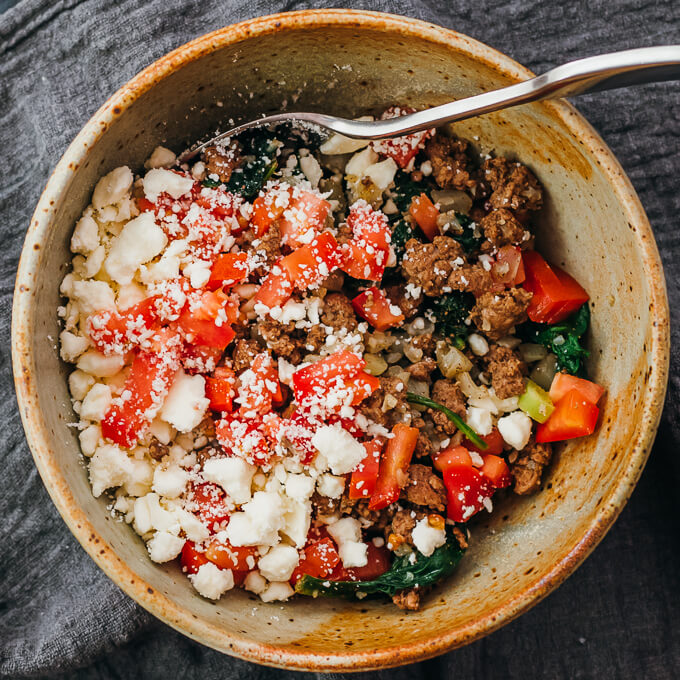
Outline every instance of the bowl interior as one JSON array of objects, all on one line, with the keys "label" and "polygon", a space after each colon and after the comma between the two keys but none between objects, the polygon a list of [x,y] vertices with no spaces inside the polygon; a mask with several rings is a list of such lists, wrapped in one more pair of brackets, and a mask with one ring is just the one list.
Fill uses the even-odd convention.
[{"label": "bowl interior", "polygon": [[[607,387],[598,434],[559,449],[541,492],[531,497],[499,500],[496,512],[474,523],[471,547],[454,576],[431,593],[421,611],[407,615],[387,603],[322,600],[267,604],[239,590],[215,604],[198,597],[176,565],[158,566],[149,560],[143,543],[128,526],[111,518],[106,499],[93,499],[78,446],[66,384],[67,370],[56,353],[58,286],[70,260],[68,245],[74,222],[85,207],[98,177],[123,163],[138,171],[157,143],[178,150],[231,118],[242,119],[282,109],[317,110],[349,116],[378,111],[394,102],[420,108],[511,84],[523,73],[512,62],[463,37],[421,24],[375,16],[358,24],[354,16],[328,13],[262,21],[204,40],[199,47],[168,58],[128,86],[98,114],[105,123],[91,122],[54,176],[34,220],[20,274],[15,324],[20,402],[30,441],[50,492],[78,538],[123,588],[167,621],[211,646],[262,662],[318,668],[397,664],[467,642],[515,615],[566,576],[590,550],[631,491],[652,436],[662,391],[658,384],[665,354],[659,346],[666,302],[647,223],[625,179],[616,179],[617,168],[602,162],[608,155],[578,116],[568,106],[540,103],[457,124],[454,132],[471,140],[480,151],[515,157],[531,167],[545,187],[547,199],[538,230],[541,249],[575,275],[591,295],[592,319],[590,371],[593,378]],[[186,57],[193,59],[181,67],[167,68]]]}]

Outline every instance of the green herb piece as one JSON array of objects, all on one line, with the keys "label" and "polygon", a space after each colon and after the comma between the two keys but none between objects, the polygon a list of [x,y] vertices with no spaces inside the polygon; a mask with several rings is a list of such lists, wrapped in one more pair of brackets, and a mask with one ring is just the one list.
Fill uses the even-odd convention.
[{"label": "green herb piece", "polygon": [[425,180],[418,182],[412,180],[410,175],[400,170],[395,177],[395,187],[392,191],[392,199],[400,212],[404,213],[408,212],[413,198],[423,193],[429,194],[433,187],[432,182]]},{"label": "green herb piece", "polygon": [[218,180],[214,180],[209,177],[206,177],[202,182],[202,186],[203,186],[207,188],[216,188],[220,186],[222,181]]},{"label": "green herb piece", "polygon": [[239,138],[242,146],[242,156],[248,159],[244,164],[234,170],[229,180],[226,184],[226,189],[231,192],[241,194],[247,199],[254,197],[260,190],[265,182],[270,178],[277,168],[276,153],[279,143],[267,130],[260,130],[249,134],[245,133]]},{"label": "green herb piece", "polygon": [[464,421],[460,416],[441,404],[428,398],[408,391],[406,396],[408,402],[422,405],[440,411],[446,415],[466,437],[472,443],[481,450],[485,450],[488,446],[486,442],[468,425]]},{"label": "green herb piece", "polygon": [[552,413],[555,407],[547,392],[531,380],[527,380],[526,388],[523,394],[519,397],[518,406],[521,410],[534,420],[540,423],[544,423]]},{"label": "green herb piece", "polygon": [[428,558],[419,552],[415,552],[415,561],[411,564],[410,553],[396,558],[389,570],[374,580],[364,581],[330,581],[305,575],[297,582],[295,589],[297,593],[312,596],[319,595],[350,598],[362,594],[366,596],[377,595],[386,595],[391,597],[400,591],[417,586],[422,588],[431,585],[448,576],[454,571],[464,552],[453,538],[449,538],[446,543],[438,548]]},{"label": "green herb piece", "polygon": [[586,332],[590,321],[590,314],[588,305],[584,304],[579,310],[562,322],[551,325],[528,322],[517,327],[517,333],[524,341],[542,344],[550,351],[556,355],[558,368],[566,371],[570,374],[584,376],[583,360],[590,354],[581,344],[581,339]]},{"label": "green herb piece", "polygon": [[427,298],[425,314],[435,325],[435,330],[444,336],[453,338],[458,337],[466,338],[469,333],[469,328],[464,322],[475,303],[474,295],[460,291],[454,291],[436,298]]},{"label": "green herb piece", "polygon": [[478,251],[483,238],[481,235],[475,235],[475,227],[470,217],[461,213],[456,213],[456,219],[463,231],[459,234],[450,229],[446,234],[461,244],[467,255]]}]

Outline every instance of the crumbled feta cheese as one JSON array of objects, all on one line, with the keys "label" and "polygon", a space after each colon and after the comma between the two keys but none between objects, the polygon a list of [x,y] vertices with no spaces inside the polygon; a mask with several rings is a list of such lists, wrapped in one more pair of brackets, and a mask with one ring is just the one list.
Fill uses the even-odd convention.
[{"label": "crumbled feta cheese", "polygon": [[152,202],[156,201],[161,193],[168,193],[173,199],[178,199],[189,192],[192,189],[194,180],[190,177],[187,177],[166,169],[159,168],[149,170],[142,181],[144,192],[147,199]]},{"label": "crumbled feta cheese", "polygon": [[304,501],[308,500],[312,495],[314,491],[314,481],[310,476],[303,474],[288,474],[285,483],[285,490],[287,495],[295,500]]},{"label": "crumbled feta cheese", "polygon": [[467,423],[475,432],[481,436],[485,436],[491,433],[493,429],[493,423],[491,411],[487,409],[474,406],[469,406],[467,410]]},{"label": "crumbled feta cheese", "polygon": [[174,164],[176,157],[172,151],[162,146],[157,146],[143,166],[148,169],[152,169],[168,167]]},{"label": "crumbled feta cheese", "polygon": [[76,369],[70,374],[68,378],[70,394],[74,400],[82,400],[85,396],[90,388],[95,382],[94,378],[90,375],[82,370]]},{"label": "crumbled feta cheese", "polygon": [[161,507],[159,496],[155,493],[148,493],[143,496],[137,498],[134,503],[134,514],[135,518],[134,525],[135,530],[141,535],[148,534],[151,530],[166,531],[174,534],[178,533],[180,526],[178,519],[175,514]]},{"label": "crumbled feta cheese", "polygon": [[267,586],[267,580],[257,571],[249,572],[244,581],[244,588],[247,590],[256,594],[260,594],[264,592]]},{"label": "crumbled feta cheese", "polygon": [[117,374],[123,369],[124,363],[124,358],[118,355],[106,356],[94,349],[90,349],[80,356],[76,365],[78,369],[96,377],[111,377]]},{"label": "crumbled feta cheese", "polygon": [[321,474],[317,480],[317,490],[320,495],[331,498],[339,498],[343,493],[345,486],[345,478],[341,476],[337,476],[329,474]]},{"label": "crumbled feta cheese", "polygon": [[96,383],[91,388],[84,399],[81,406],[80,417],[85,420],[97,422],[102,420],[112,400],[112,395],[110,387],[102,383]]},{"label": "crumbled feta cheese", "polygon": [[525,448],[531,435],[532,423],[531,419],[521,411],[516,411],[499,419],[497,424],[500,433],[506,443],[518,450]]},{"label": "crumbled feta cheese", "polygon": [[286,536],[299,548],[305,545],[311,522],[311,503],[308,501],[299,501],[292,499],[285,499],[284,506],[284,510],[280,532]]},{"label": "crumbled feta cheese", "polygon": [[60,333],[60,355],[63,360],[70,363],[74,363],[79,356],[90,346],[90,342],[88,338],[84,336],[77,335],[65,330]]},{"label": "crumbled feta cheese", "polygon": [[211,562],[207,562],[199,567],[198,571],[194,574],[189,575],[192,584],[199,594],[208,599],[217,600],[227,591],[234,587],[234,581],[232,571],[228,569],[221,569]]},{"label": "crumbled feta cheese", "polygon": [[373,164],[365,169],[363,175],[369,178],[377,188],[383,191],[393,182],[398,167],[395,161],[391,157],[380,162]]},{"label": "crumbled feta cheese", "polygon": [[89,457],[93,456],[101,439],[101,428],[95,424],[91,424],[80,432],[79,439],[82,453],[86,456]]},{"label": "crumbled feta cheese", "polygon": [[161,563],[167,562],[178,556],[181,551],[184,544],[184,539],[164,531],[159,531],[147,542],[147,547],[150,557],[154,562]]},{"label": "crumbled feta cheese", "polygon": [[165,247],[168,241],[167,237],[161,228],[156,224],[153,212],[148,211],[141,214],[128,222],[123,228],[119,235],[112,240],[108,256],[105,262],[106,271],[113,280],[120,284],[130,283],[135,273],[140,266],[157,256]]},{"label": "crumbled feta cheese", "polygon": [[361,527],[360,523],[357,519],[350,517],[343,518],[328,527],[328,532],[335,541],[339,544],[349,541],[353,541],[356,542],[361,540]]},{"label": "crumbled feta cheese", "polygon": [[183,271],[184,275],[189,278],[192,288],[199,289],[204,287],[209,282],[211,271],[211,265],[207,261],[198,259],[191,262],[184,266]]},{"label": "crumbled feta cheese", "polygon": [[446,543],[446,533],[445,529],[438,529],[431,526],[426,517],[417,522],[412,531],[412,537],[415,548],[425,556],[430,556],[436,548],[440,547]]},{"label": "crumbled feta cheese", "polygon": [[468,336],[468,343],[473,353],[477,356],[483,356],[487,354],[489,350],[489,346],[487,340],[482,336],[478,334],[474,333]]},{"label": "crumbled feta cheese", "polygon": [[73,281],[71,287],[71,291],[69,295],[72,301],[78,305],[82,314],[88,316],[98,311],[115,309],[115,298],[113,290],[106,282],[97,280],[90,280],[88,281]]},{"label": "crumbled feta cheese", "polygon": [[200,542],[208,538],[210,534],[209,530],[200,520],[196,515],[181,508],[177,508],[173,513],[178,520],[181,528],[184,532],[189,540],[196,542]]},{"label": "crumbled feta cheese", "polygon": [[173,429],[170,424],[169,424],[157,417],[150,423],[149,430],[150,434],[156,438],[162,445],[168,445],[171,441],[173,437]]},{"label": "crumbled feta cheese", "polygon": [[267,554],[259,559],[258,568],[261,574],[269,581],[288,581],[299,562],[299,555],[297,550],[291,546],[283,545],[278,545],[271,548]]},{"label": "crumbled feta cheese", "polygon": [[154,469],[148,460],[135,458],[130,458],[131,470],[129,477],[124,483],[124,487],[128,494],[136,497],[143,496],[150,491],[153,478]]},{"label": "crumbled feta cheese", "polygon": [[271,582],[265,591],[259,595],[261,600],[266,603],[274,601],[284,601],[293,596],[296,593],[287,581],[285,582]]},{"label": "crumbled feta cheese", "polygon": [[298,368],[282,357],[278,357],[278,369],[279,379],[283,384],[290,385],[292,380],[292,375]]},{"label": "crumbled feta cheese", "polygon": [[251,500],[251,482],[257,468],[240,457],[233,456],[222,458],[210,458],[205,461],[202,473],[204,478],[221,486],[235,504],[241,505]]},{"label": "crumbled feta cheese", "polygon": [[[333,134],[319,147],[320,153],[327,155],[337,155],[355,152],[369,145],[371,140],[352,139],[339,134]],[[372,117],[362,117],[357,120],[367,119],[372,121]]]},{"label": "crumbled feta cheese", "polygon": [[152,486],[153,491],[163,497],[172,499],[180,496],[184,491],[189,480],[189,474],[178,465],[160,465],[155,468]]},{"label": "crumbled feta cheese", "polygon": [[99,497],[106,489],[121,486],[132,476],[133,467],[132,462],[125,451],[112,444],[105,444],[96,450],[89,463],[89,476],[94,498]]},{"label": "crumbled feta cheese", "polygon": [[345,568],[358,567],[366,566],[368,562],[367,555],[368,545],[362,542],[348,541],[338,545],[338,554]]},{"label": "crumbled feta cheese", "polygon": [[94,219],[89,215],[84,215],[76,224],[70,244],[70,248],[73,253],[80,253],[84,255],[88,255],[94,251],[99,245],[99,237],[98,226]]},{"label": "crumbled feta cheese", "polygon": [[352,472],[366,455],[364,447],[339,424],[324,426],[317,430],[312,439],[312,443],[327,460],[333,474],[340,475]]},{"label": "crumbled feta cheese", "polygon": [[278,542],[278,532],[283,524],[283,505],[281,497],[276,492],[264,491],[258,491],[253,494],[252,500],[242,506],[242,512],[237,512],[232,514],[228,525],[225,531],[226,538],[235,546],[262,545],[260,544],[273,545]]},{"label": "crumbled feta cheese", "polygon": [[92,198],[92,204],[94,208],[98,210],[107,206],[114,205],[122,201],[132,186],[133,180],[133,175],[131,170],[126,165],[113,170],[99,180],[94,190]]},{"label": "crumbled feta cheese", "polygon": [[200,375],[188,375],[180,368],[174,379],[159,414],[162,420],[167,422],[180,432],[189,432],[200,424],[209,406],[209,400],[205,395],[205,378]]},{"label": "crumbled feta cheese", "polygon": [[323,172],[320,165],[314,156],[310,155],[304,156],[300,158],[300,168],[306,177],[314,188],[318,187],[319,182],[323,175]]},{"label": "crumbled feta cheese", "polygon": [[378,154],[369,146],[358,153],[354,154],[345,167],[345,174],[359,178],[363,177],[366,169],[377,162],[379,158]]}]

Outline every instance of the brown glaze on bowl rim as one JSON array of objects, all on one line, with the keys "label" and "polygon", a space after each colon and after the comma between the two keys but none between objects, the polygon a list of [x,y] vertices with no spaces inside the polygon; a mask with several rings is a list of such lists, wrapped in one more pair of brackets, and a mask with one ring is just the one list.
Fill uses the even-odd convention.
[{"label": "brown glaze on bowl rim", "polygon": [[37,270],[39,255],[56,211],[57,199],[90,150],[114,120],[141,95],[178,68],[220,48],[257,36],[298,28],[327,27],[352,27],[378,30],[414,37],[461,50],[517,81],[531,77],[532,73],[501,53],[466,36],[422,21],[389,14],[348,10],[306,10],[258,18],[224,28],[191,41],[158,60],[129,81],[104,104],[79,133],[57,165],[39,201],[28,230],[18,270],[13,306],[12,353],[17,397],[27,439],[45,486],[67,525],[95,562],[121,589],[151,613],[184,634],[211,647],[246,660],[283,668],[316,671],[350,671],[391,667],[426,659],[469,643],[501,627],[531,607],[565,580],[598,544],[617,517],[632,492],[644,466],[656,432],[664,400],[669,362],[669,314],[663,273],[652,230],[633,187],[613,155],[590,125],[567,103],[558,101],[545,103],[560,117],[599,163],[632,224],[636,225],[637,242],[647,277],[653,323],[650,373],[642,406],[642,428],[628,455],[629,463],[579,542],[542,578],[487,616],[423,642],[410,643],[374,651],[322,654],[281,648],[229,633],[200,620],[140,579],[98,534],[74,498],[53,457],[47,432],[41,420],[32,417],[38,404],[37,389],[30,373],[32,359],[29,322],[34,301],[33,276]]}]

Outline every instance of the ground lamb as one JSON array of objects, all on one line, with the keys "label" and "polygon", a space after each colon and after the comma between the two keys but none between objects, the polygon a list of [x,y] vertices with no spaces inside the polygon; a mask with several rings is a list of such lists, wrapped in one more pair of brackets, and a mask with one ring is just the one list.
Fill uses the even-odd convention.
[{"label": "ground lamb", "polygon": [[521,288],[512,288],[498,293],[488,292],[479,297],[470,314],[471,319],[477,328],[493,340],[497,340],[511,332],[514,326],[527,320],[526,310],[532,297],[531,293]]}]

